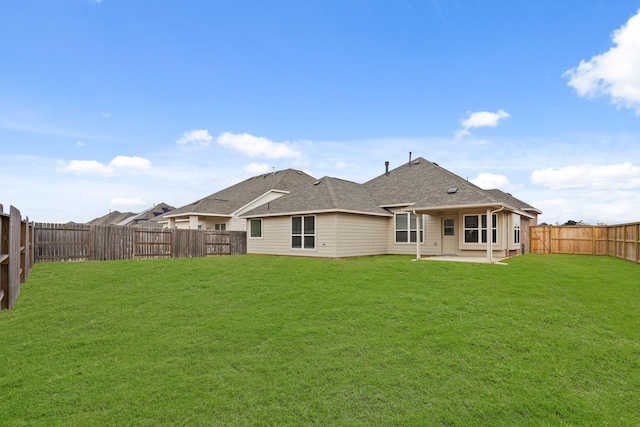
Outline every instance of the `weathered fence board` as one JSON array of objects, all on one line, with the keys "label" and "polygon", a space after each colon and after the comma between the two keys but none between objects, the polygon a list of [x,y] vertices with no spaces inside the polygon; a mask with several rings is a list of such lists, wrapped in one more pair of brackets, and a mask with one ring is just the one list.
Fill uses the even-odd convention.
[{"label": "weathered fence board", "polygon": [[33,263],[33,224],[29,223],[27,217],[24,221],[19,210],[11,205],[9,214],[4,214],[2,205],[0,205],[0,309],[12,309],[20,293],[20,285],[26,281]]},{"label": "weathered fence board", "polygon": [[553,253],[562,254],[578,254],[611,256],[640,264],[640,223],[625,224],[609,226],[531,226],[531,252],[545,254]]},{"label": "weathered fence board", "polygon": [[36,241],[35,260],[40,261],[109,260],[197,257],[217,255],[234,255],[246,253],[246,232],[236,231],[221,231],[124,227],[111,225],[53,224],[37,223],[35,229]]}]

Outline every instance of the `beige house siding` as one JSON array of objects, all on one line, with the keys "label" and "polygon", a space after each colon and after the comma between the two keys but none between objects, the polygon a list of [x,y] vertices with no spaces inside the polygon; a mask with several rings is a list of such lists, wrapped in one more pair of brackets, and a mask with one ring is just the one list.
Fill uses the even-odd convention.
[{"label": "beige house siding", "polygon": [[291,227],[290,217],[276,217],[272,218],[266,218],[262,219],[262,238],[250,238],[250,230],[247,230],[247,253],[254,254],[291,255],[290,241]]},{"label": "beige house siding", "polygon": [[[492,253],[494,258],[500,258],[506,256],[506,251],[512,246],[510,243],[513,231],[512,212],[501,211],[496,213],[497,219],[497,242],[492,245]],[[474,210],[472,211],[461,211],[458,216],[459,226],[459,236],[458,240],[459,246],[458,256],[472,257],[476,256],[481,257],[487,257],[486,251],[487,247],[486,243],[464,243],[464,215],[486,215],[486,210],[482,211]]]},{"label": "beige house siding", "polygon": [[335,214],[337,222],[337,238],[339,250],[335,256],[340,257],[347,257],[362,256],[386,254],[387,242],[385,237],[387,233],[389,218],[339,213]]},{"label": "beige house siding", "polygon": [[263,234],[262,238],[247,238],[247,253],[252,254],[265,254],[335,258],[384,254],[386,247],[386,241],[384,237],[386,233],[388,218],[384,217],[370,217],[362,215],[339,213],[314,214],[316,221],[316,249],[291,249],[291,216],[262,218]]},{"label": "beige house siding", "polygon": [[[441,255],[441,234],[440,229],[441,217],[437,216],[423,215],[423,222],[420,226],[424,236],[424,241],[420,245],[421,256]],[[415,242],[407,243],[396,243],[395,238],[395,217],[387,219],[387,254],[412,255],[416,255],[417,248]],[[399,208],[391,210],[395,213],[406,212]]]}]

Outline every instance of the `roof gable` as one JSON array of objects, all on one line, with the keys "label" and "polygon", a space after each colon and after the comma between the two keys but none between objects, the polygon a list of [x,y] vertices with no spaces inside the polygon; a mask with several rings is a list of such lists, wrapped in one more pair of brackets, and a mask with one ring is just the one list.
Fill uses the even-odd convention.
[{"label": "roof gable", "polygon": [[389,212],[379,206],[366,189],[360,184],[332,177],[324,177],[308,185],[300,188],[294,192],[249,211],[243,216],[248,217],[317,212],[348,212],[389,216]]},{"label": "roof gable", "polygon": [[288,192],[315,181],[313,177],[301,171],[292,169],[288,169],[255,176],[219,191],[197,201],[174,210],[164,217],[174,217],[189,214],[210,214],[229,215],[272,190]]}]

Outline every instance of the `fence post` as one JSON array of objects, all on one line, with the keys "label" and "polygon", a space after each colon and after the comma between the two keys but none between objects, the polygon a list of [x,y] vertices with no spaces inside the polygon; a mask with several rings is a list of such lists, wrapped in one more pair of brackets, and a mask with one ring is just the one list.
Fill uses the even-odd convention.
[{"label": "fence post", "polygon": [[8,306],[8,293],[9,273],[8,275],[9,261],[9,217],[3,213],[3,207],[0,203],[0,309],[6,309]]}]

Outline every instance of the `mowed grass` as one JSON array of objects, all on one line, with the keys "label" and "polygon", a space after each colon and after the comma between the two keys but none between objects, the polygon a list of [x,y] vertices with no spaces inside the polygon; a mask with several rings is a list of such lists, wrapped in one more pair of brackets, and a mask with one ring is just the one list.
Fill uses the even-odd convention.
[{"label": "mowed grass", "polygon": [[0,312],[0,425],[122,426],[227,425],[443,425],[447,426],[640,425],[640,266],[608,257],[526,255],[508,260],[509,266],[416,261],[406,256],[386,256],[340,260],[250,256],[186,259],[36,264],[13,311]]}]

